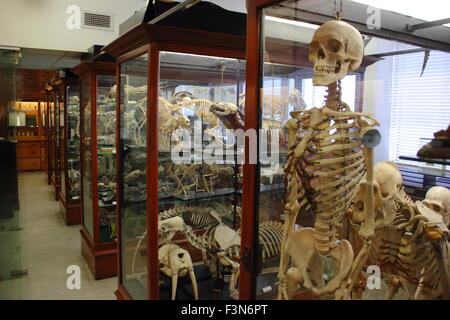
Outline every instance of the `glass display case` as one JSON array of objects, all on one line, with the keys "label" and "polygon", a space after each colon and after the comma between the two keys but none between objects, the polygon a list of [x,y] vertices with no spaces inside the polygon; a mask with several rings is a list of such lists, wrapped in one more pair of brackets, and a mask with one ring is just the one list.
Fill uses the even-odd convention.
[{"label": "glass display case", "polygon": [[[116,155],[115,138],[115,125],[116,109],[115,98],[111,96],[115,89],[115,63],[103,61],[99,58],[81,63],[71,70],[78,75],[80,80],[80,92],[81,124],[80,128],[81,144],[81,187],[82,227],[81,231],[82,253],[96,279],[111,277],[117,274],[117,267],[116,239],[117,235],[115,209],[116,205],[116,174],[115,159]],[[76,134],[75,128],[71,128],[71,134]],[[76,99],[72,97],[72,102]]]},{"label": "glass display case", "polygon": [[81,224],[81,177],[80,154],[80,136],[79,132],[80,128],[80,96],[78,78],[73,75],[59,79],[57,84],[60,95],[59,112],[59,142],[60,148],[59,157],[58,176],[60,180],[60,211],[67,225]]},{"label": "glass display case", "polygon": [[45,132],[44,130],[45,144],[45,170],[47,177],[47,181],[48,185],[51,185],[51,165],[50,161],[51,149],[50,136],[51,138],[50,111],[51,110],[50,103],[50,99],[52,87],[47,83],[43,91],[44,99],[45,113],[43,117],[44,121],[44,126]]},{"label": "glass display case", "polygon": [[48,174],[50,183],[54,188],[55,200],[58,201],[59,199],[59,192],[57,192],[59,187],[57,183],[56,177],[57,147],[57,140],[56,136],[57,132],[56,126],[58,99],[57,89],[53,84],[49,84],[47,94],[47,114],[48,118],[47,139],[47,160]]},{"label": "glass display case", "polygon": [[61,173],[63,157],[62,148],[62,142],[63,126],[61,126],[61,121],[64,121],[64,94],[61,88],[62,84],[61,80],[57,78],[52,82],[55,92],[54,99],[54,111],[53,115],[54,119],[54,126],[53,149],[54,153],[53,158],[53,164],[52,179],[54,183],[55,193],[55,198],[60,201],[61,191]]},{"label": "glass display case", "polygon": [[[416,19],[370,7],[382,12],[381,28],[370,26],[367,18],[368,6],[347,0],[344,10],[331,1],[296,1],[248,0],[247,58],[245,116],[245,130],[261,130],[276,122],[282,129],[274,163],[264,163],[260,153],[257,164],[245,163],[243,167],[243,219],[241,236],[245,234],[249,266],[248,283],[240,282],[240,297],[262,299],[450,299],[448,263],[442,255],[448,248],[448,227],[423,205],[427,202],[414,202],[406,195],[400,174],[401,156],[393,152],[415,139],[402,135],[407,129],[410,136],[421,133],[428,125],[426,109],[435,106],[428,97],[438,97],[443,92],[450,93],[445,87],[449,77],[441,69],[450,59],[449,30],[444,27],[436,27],[435,33],[410,34],[404,25],[423,22]],[[438,234],[433,238],[405,211],[406,207]],[[448,126],[448,111],[436,108],[436,118],[447,118],[435,124],[437,129]],[[267,243],[277,243],[276,260],[267,262]],[[280,227],[276,242],[268,241],[267,225]],[[397,219],[414,226],[414,241],[409,229]],[[371,282],[375,273],[379,275],[377,288]],[[402,258],[404,248],[408,248],[409,261]],[[377,148],[378,134],[381,130],[382,141]],[[396,161],[383,164],[373,166],[373,162]],[[424,254],[420,246],[432,248]],[[387,192],[387,185],[395,185],[394,189]],[[381,176],[389,178],[383,183]],[[396,113],[402,107],[403,113]]]},{"label": "glass display case", "polygon": [[[242,153],[242,144],[235,144],[228,131],[242,129],[242,120],[245,65],[245,38],[239,35],[214,33],[163,26],[141,24],[103,49],[118,60],[117,119],[120,130],[118,153],[119,283],[116,294],[119,299],[229,299],[238,297],[237,283],[240,276],[249,271],[239,267],[241,238],[241,168],[239,157]],[[138,46],[128,39],[144,39]],[[178,270],[177,259],[182,263]]]}]

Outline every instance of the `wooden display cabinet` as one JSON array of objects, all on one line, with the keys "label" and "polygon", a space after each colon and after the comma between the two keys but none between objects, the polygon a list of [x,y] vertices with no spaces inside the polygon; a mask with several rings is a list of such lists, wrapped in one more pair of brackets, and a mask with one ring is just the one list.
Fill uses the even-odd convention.
[{"label": "wooden display cabinet", "polygon": [[[245,209],[240,223],[233,222],[227,225],[235,231],[240,230],[240,255],[232,258],[239,262],[239,299],[276,298],[278,276],[272,270],[277,266],[279,255],[274,255],[263,261],[262,244],[257,243],[259,223],[274,223],[281,233],[284,201],[284,178],[282,170],[287,152],[287,137],[282,129],[292,109],[302,108],[301,82],[313,73],[307,60],[308,48],[303,47],[297,51],[292,41],[270,41],[271,61],[262,71],[256,62],[261,54],[254,51],[246,57],[253,62],[246,66],[240,63],[245,54],[245,39],[237,35],[178,28],[170,26],[141,24],[104,48],[105,51],[117,58],[117,103],[118,161],[119,273],[119,287],[116,294],[119,299],[168,299],[167,278],[160,271],[158,264],[159,236],[158,232],[159,218],[168,210],[186,207],[199,208],[206,205],[220,212],[229,200],[234,205],[228,214],[236,216],[236,205],[242,205]],[[223,102],[234,104],[245,117],[245,129],[261,129],[274,128],[280,131],[280,150],[276,153],[279,166],[274,174],[268,165],[244,163],[243,168],[244,184],[236,183],[232,192],[220,196],[219,187],[214,193],[202,191],[201,179],[207,179],[208,165],[203,161],[196,164],[199,171],[198,180],[193,182],[181,175],[183,192],[167,195],[175,172],[183,172],[183,165],[175,164],[173,169],[164,167],[173,160],[163,147],[160,142],[165,137],[164,108],[193,104],[172,114],[176,118],[179,112],[189,118],[191,131],[196,118],[201,118],[202,137],[210,136],[206,129],[214,127],[209,107],[200,111],[200,100],[216,103]],[[230,292],[223,288],[218,290],[213,280],[207,285],[209,273],[198,264],[194,270],[199,277],[199,299],[230,299]],[[254,93],[264,81],[271,90],[267,93],[282,102],[279,111],[260,110]],[[188,238],[179,232],[172,242],[187,250],[194,261],[197,254]],[[245,154],[250,154],[250,145],[257,145],[257,140],[245,144]],[[234,162],[235,171],[242,172],[242,164]],[[252,35],[258,25],[248,24]],[[355,108],[360,109],[360,101],[355,98]],[[189,298],[184,289],[179,297]],[[240,75],[246,71],[251,81]],[[363,75],[355,73],[357,83]],[[236,146],[242,155],[244,146]],[[191,161],[187,166],[197,171]],[[246,42],[253,46],[253,37]],[[221,293],[212,293],[211,286]],[[368,59],[365,66],[375,61]],[[219,122],[220,131],[225,126]],[[196,230],[201,234],[205,230]]]},{"label": "wooden display cabinet", "polygon": [[45,160],[46,164],[45,169],[46,172],[48,185],[52,185],[52,169],[53,171],[52,163],[53,165],[52,158],[53,153],[52,146],[53,146],[52,142],[53,134],[53,117],[52,117],[54,105],[53,101],[54,89],[48,82],[44,88],[43,93],[45,96]]},{"label": "wooden display cabinet", "polygon": [[[266,95],[277,95],[282,99],[289,98],[282,90],[287,87],[286,93],[292,88],[301,93],[300,97],[305,100],[304,106],[297,109],[295,105],[285,106],[281,111],[283,126],[290,117],[290,111],[319,108],[324,105],[323,96],[327,94],[325,87],[317,87],[312,85],[313,65],[308,59],[310,43],[313,37],[314,29],[310,24],[320,25],[327,21],[334,19],[333,1],[251,0],[247,0],[247,49],[245,130],[260,130],[264,124],[264,120]],[[268,220],[284,220],[286,198],[293,194],[283,191],[278,196],[271,191],[269,197],[277,197],[280,205],[267,207],[268,198],[261,183],[264,177],[264,167],[259,164],[244,164],[243,173],[243,220],[241,234],[246,234],[245,245],[250,255],[248,272],[242,275],[241,284],[245,283],[249,286],[241,286],[241,296],[254,299],[271,299],[284,297],[275,282],[268,284],[261,270],[260,256],[256,239],[260,239],[262,231],[261,224]],[[365,55],[357,72],[348,73],[342,81],[342,98],[354,112],[363,112],[363,102],[373,108],[375,95],[379,95],[390,85],[378,69],[371,71],[369,84],[365,90],[365,76],[367,67],[381,60],[386,63],[396,52]],[[378,49],[387,45],[388,39],[394,39],[419,45],[424,43],[425,36],[415,36],[408,34],[408,38],[400,30],[389,29],[388,23],[384,24],[383,30],[368,27],[366,23],[366,5],[349,3],[344,9],[343,20],[351,24],[368,37],[363,37],[367,41],[381,41],[375,38],[380,36],[385,42],[377,43]],[[315,226],[317,208],[317,199],[299,199],[294,230]],[[337,206],[334,215],[326,218],[332,220],[339,233],[338,239],[352,239],[352,228],[346,218],[348,205]],[[308,155],[302,157],[299,169],[312,179],[321,175],[310,174],[318,168],[309,162]],[[320,299],[310,290],[302,287],[300,291],[294,292],[291,299]],[[339,266],[327,255],[329,266],[323,266],[323,278],[329,277],[330,272],[325,270],[339,270]],[[321,191],[320,178],[316,178],[319,183],[310,190],[310,195]],[[267,296],[261,292],[260,288],[269,285],[273,295]],[[430,38],[427,44],[438,48],[442,45]],[[335,193],[345,199],[347,195],[341,188]],[[286,162],[287,154],[280,153],[280,164]],[[357,243],[352,242],[356,257],[359,249]],[[396,21],[406,17],[395,14]],[[400,48],[399,43],[392,43],[394,49]],[[274,73],[278,81],[269,81]],[[308,145],[307,149],[315,150],[314,144]],[[283,85],[283,74],[287,75],[287,81]],[[284,180],[282,186],[288,192],[291,186],[284,186]],[[329,226],[319,224],[317,229],[324,228]],[[278,274],[280,264],[274,266]],[[324,51],[318,50],[319,58]],[[286,263],[287,268],[296,266]],[[334,10],[338,10],[335,1]],[[330,131],[323,131],[332,136]],[[307,270],[313,273],[318,270]],[[316,159],[323,155],[319,153]],[[320,98],[314,99],[315,94]],[[372,247],[375,251],[380,248]],[[408,22],[412,17],[407,17]],[[288,270],[280,270],[284,273]]]},{"label": "wooden display cabinet", "polygon": [[79,132],[80,124],[80,115],[79,98],[80,94],[78,78],[74,76],[60,79],[55,82],[60,97],[59,106],[59,119],[58,123],[59,129],[59,160],[56,168],[58,180],[60,183],[59,197],[60,201],[60,211],[67,225],[81,224],[81,181],[80,158],[80,136]]},{"label": "wooden display cabinet", "polygon": [[113,125],[115,116],[115,99],[109,97],[115,86],[115,80],[116,63],[106,62],[94,58],[93,60],[82,62],[71,70],[79,76],[80,90],[81,125],[81,194],[82,216],[81,243],[81,252],[96,280],[117,275],[117,257],[115,208],[116,204],[114,191],[116,179],[115,164],[115,126]]},{"label": "wooden display cabinet", "polygon": [[[158,226],[162,213],[188,206],[193,211],[212,207],[219,212],[229,232],[237,232],[237,206],[240,202],[241,196],[237,175],[239,167],[233,155],[232,161],[223,163],[224,177],[214,181],[208,173],[211,168],[203,159],[196,165],[190,163],[185,165],[194,170],[196,186],[181,183],[177,184],[170,172],[181,172],[187,168],[173,163],[170,155],[171,145],[165,117],[170,117],[164,109],[180,102],[182,107],[172,116],[180,121],[185,120],[186,128],[192,129],[197,119],[202,137],[206,139],[206,127],[212,128],[210,119],[206,119],[208,107],[200,113],[200,98],[212,103],[227,102],[238,105],[238,98],[244,87],[244,75],[245,40],[243,36],[227,33],[217,33],[158,25],[140,24],[103,49],[117,59],[117,132],[121,132],[117,139],[118,150],[117,155],[119,238],[119,285],[116,295],[119,299],[170,299],[170,280],[160,272],[158,260],[159,240]],[[200,299],[230,299],[228,286],[215,281],[208,268],[200,262],[194,269],[198,282]],[[182,233],[178,233],[171,242],[187,250],[194,262],[199,262],[200,255]],[[192,299],[192,287],[180,279],[178,293],[185,299]],[[212,224],[193,231],[201,234],[214,225]],[[191,109],[182,105],[190,99],[194,101]],[[245,279],[242,275],[250,271],[242,266],[239,275]],[[244,34],[246,20],[244,15],[242,27]],[[184,191],[177,192],[178,186]],[[224,127],[220,126],[220,136]],[[218,292],[212,290],[216,285]]]},{"label": "wooden display cabinet", "polygon": [[45,90],[46,94],[46,99],[47,111],[46,115],[48,126],[46,127],[47,163],[47,171],[49,184],[53,185],[55,200],[58,201],[60,193],[60,128],[59,124],[60,114],[60,92],[54,80],[46,84]]},{"label": "wooden display cabinet", "polygon": [[17,161],[17,167],[18,171],[36,171],[44,169],[42,158],[44,155],[43,149],[45,146],[44,130],[43,126],[44,120],[41,116],[44,114],[45,106],[41,101],[17,101],[15,103],[14,110],[10,110],[9,117],[16,117],[20,114],[24,119],[25,123],[18,125],[14,123],[15,119],[10,119],[10,125],[8,129],[9,139],[16,140],[17,142],[17,151],[16,155]]}]

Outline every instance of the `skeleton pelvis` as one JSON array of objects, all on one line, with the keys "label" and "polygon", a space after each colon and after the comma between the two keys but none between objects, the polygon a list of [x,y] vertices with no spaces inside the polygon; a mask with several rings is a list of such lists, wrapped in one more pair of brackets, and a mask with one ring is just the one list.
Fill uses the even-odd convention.
[{"label": "skeleton pelvis", "polygon": [[316,231],[311,228],[305,228],[291,233],[288,237],[286,243],[286,252],[290,257],[294,265],[299,270],[304,288],[312,289],[314,293],[319,295],[324,294],[331,294],[341,287],[346,285],[354,258],[354,254],[350,243],[346,240],[340,241],[337,245],[332,247],[328,256],[329,260],[334,260],[334,263],[337,268],[335,276],[330,279],[328,278],[326,284],[323,280],[323,268],[327,269],[328,276],[335,272],[330,272],[330,267],[324,267],[324,263],[321,263],[321,258],[316,251],[314,238]]}]

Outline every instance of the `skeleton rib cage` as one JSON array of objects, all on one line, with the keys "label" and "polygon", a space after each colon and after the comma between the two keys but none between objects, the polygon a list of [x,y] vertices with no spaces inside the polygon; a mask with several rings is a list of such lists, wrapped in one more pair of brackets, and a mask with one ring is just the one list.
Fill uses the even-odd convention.
[{"label": "skeleton rib cage", "polygon": [[[295,142],[291,146],[287,157],[286,176],[286,209],[288,213],[295,216],[303,211],[312,210],[316,215],[314,228],[317,232],[315,234],[315,246],[319,254],[327,255],[332,247],[336,240],[336,227],[350,205],[353,197],[365,172],[365,160],[361,142],[361,128],[367,125],[362,116],[344,112],[338,114],[326,108],[320,109],[313,109],[300,114],[297,118],[298,128]],[[287,232],[292,232],[292,224]],[[313,117],[320,120],[314,122]]]},{"label": "skeleton rib cage", "polygon": [[370,252],[369,263],[381,266],[383,272],[388,275],[403,279],[413,286],[413,289],[420,287],[424,288],[430,292],[441,294],[438,290],[440,283],[446,279],[439,267],[438,262],[440,258],[438,252],[439,241],[432,241],[427,236],[427,221],[419,211],[417,206],[402,189],[395,199],[395,215],[392,225],[384,227],[377,231],[377,234],[373,241]]}]

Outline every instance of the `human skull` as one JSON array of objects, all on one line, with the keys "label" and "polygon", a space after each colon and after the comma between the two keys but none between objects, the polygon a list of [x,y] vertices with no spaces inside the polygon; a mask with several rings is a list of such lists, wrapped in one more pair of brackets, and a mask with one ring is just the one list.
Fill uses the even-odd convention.
[{"label": "human skull", "polygon": [[348,72],[356,71],[359,67],[362,61],[363,55],[364,45],[362,37],[358,30],[349,24],[345,22],[337,20],[327,22],[315,31],[310,47],[309,59],[314,65],[314,71],[313,82],[315,86],[327,86],[335,82],[344,78]]},{"label": "human skull", "polygon": [[422,203],[429,208],[438,214],[442,215],[444,223],[448,226],[450,223],[450,190],[444,187],[439,186],[435,186],[427,191],[425,201],[424,199]]}]

